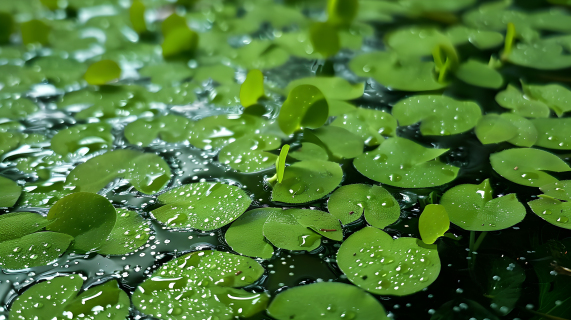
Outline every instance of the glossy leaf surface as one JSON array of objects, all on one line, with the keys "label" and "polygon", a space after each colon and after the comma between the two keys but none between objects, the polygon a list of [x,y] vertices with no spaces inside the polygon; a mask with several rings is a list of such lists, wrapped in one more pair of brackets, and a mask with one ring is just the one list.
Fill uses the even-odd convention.
[{"label": "glossy leaf surface", "polygon": [[7,178],[0,176],[0,207],[12,207],[16,203],[20,196],[22,189],[16,182]]},{"label": "glossy leaf surface", "polygon": [[419,230],[421,237],[422,241],[427,244],[433,244],[437,239],[445,234],[448,230],[450,226],[450,221],[446,210],[443,205],[429,204],[424,209],[419,218]]},{"label": "glossy leaf surface", "polygon": [[323,125],[327,119],[328,115],[328,104],[322,92],[316,87],[312,85],[301,85],[292,89],[289,93],[287,98],[283,104],[277,120],[280,127],[284,133],[291,134],[299,130],[303,127],[312,128],[317,128]]}]

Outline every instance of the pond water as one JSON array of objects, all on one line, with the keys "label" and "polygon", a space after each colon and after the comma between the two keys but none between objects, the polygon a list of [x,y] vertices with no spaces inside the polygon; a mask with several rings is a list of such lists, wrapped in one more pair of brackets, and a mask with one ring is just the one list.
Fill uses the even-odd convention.
[{"label": "pond water", "polygon": [[[571,112],[570,71],[571,63],[571,15],[568,1],[382,0],[341,1],[107,0],[23,0],[0,2],[0,280],[0,319],[233,319],[386,319],[415,319],[571,319],[571,191]],[[322,283],[346,283],[346,287],[318,287]],[[432,207],[445,213],[427,218]],[[437,240],[431,244],[424,230]]]}]

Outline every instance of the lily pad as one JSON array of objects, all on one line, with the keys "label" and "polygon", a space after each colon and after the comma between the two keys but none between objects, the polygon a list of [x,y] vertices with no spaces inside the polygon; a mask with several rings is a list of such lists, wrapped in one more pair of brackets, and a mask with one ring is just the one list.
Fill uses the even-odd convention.
[{"label": "lily pad", "polygon": [[169,61],[161,63],[150,65],[145,66],[139,70],[139,74],[145,77],[150,77],[152,83],[161,85],[165,86],[169,86],[173,84],[178,83],[186,79],[189,79],[195,74],[195,70],[189,68],[187,64],[182,62],[174,61]]},{"label": "lily pad", "polygon": [[440,271],[440,260],[435,246],[419,245],[419,240],[407,237],[402,237],[395,240],[388,234],[378,229],[371,227],[366,227],[351,235],[341,246],[337,255],[337,261],[340,268],[352,283],[363,289],[375,294],[403,296],[417,292],[427,287],[436,280]]},{"label": "lily pad", "polygon": [[193,228],[205,231],[215,230],[234,221],[247,210],[252,201],[248,195],[238,187],[226,184],[206,182],[199,182],[178,187],[160,195],[158,199],[164,206],[152,211],[153,216],[160,222],[170,227],[179,228]]},{"label": "lily pad", "polygon": [[456,71],[455,74],[459,79],[469,84],[480,87],[494,89],[498,89],[502,87],[504,83],[504,81],[501,73],[487,64],[476,60],[468,60],[468,61],[460,65]]},{"label": "lily pad", "polygon": [[0,118],[6,118],[12,120],[16,120],[24,118],[29,115],[32,114],[38,110],[38,106],[30,100],[23,98],[17,99],[6,99],[0,100]]},{"label": "lily pad", "polygon": [[67,129],[61,130],[51,139],[51,149],[57,154],[65,156],[78,152],[82,154],[92,153],[103,149],[107,149],[113,144],[114,138],[111,132],[112,126],[106,123],[91,123],[93,124],[76,125]]},{"label": "lily pad", "polygon": [[303,142],[301,147],[293,152],[289,153],[289,156],[294,159],[302,161],[303,160],[317,160],[328,161],[329,157],[326,150],[316,144],[307,142]]},{"label": "lily pad", "polygon": [[460,45],[468,42],[472,44],[476,47],[481,50],[485,50],[494,48],[499,46],[504,43],[504,37],[502,33],[494,31],[489,31],[476,28],[471,28],[461,25],[457,25],[452,27],[447,30],[446,34],[454,45]]},{"label": "lily pad", "polygon": [[74,238],[67,234],[55,232],[49,232],[45,231],[33,233],[11,240],[5,241],[0,243],[0,266],[4,269],[22,269],[46,265],[56,259],[64,253],[70,245]]},{"label": "lily pad", "polygon": [[316,86],[310,85],[301,85],[292,89],[289,93],[287,98],[281,108],[277,121],[283,132],[289,135],[299,130],[303,127],[312,128],[319,128],[325,123],[328,117],[328,104],[323,94]]},{"label": "lily pad", "polygon": [[150,228],[149,223],[136,212],[123,209],[116,209],[117,215],[115,224],[111,232],[106,240],[98,250],[99,254],[110,255],[122,255],[133,252],[146,244],[149,238],[149,234]]},{"label": "lily pad", "polygon": [[554,110],[556,114],[560,117],[565,113],[571,110],[571,90],[563,86],[556,84],[550,84],[546,85],[523,85],[524,90],[527,95],[546,104],[550,109]]},{"label": "lily pad", "polygon": [[81,314],[87,319],[100,319],[103,315],[106,319],[115,320],[121,320],[128,316],[130,303],[128,295],[120,289],[116,281],[112,280],[100,285],[92,287],[80,294],[83,281],[79,275],[58,277],[36,284],[26,291],[16,299],[10,309],[10,319],[26,319],[37,318],[38,320],[51,319],[64,316],[68,318]]},{"label": "lily pad", "polygon": [[563,180],[540,187],[540,189],[544,194],[557,199],[564,201],[571,201],[571,180]]},{"label": "lily pad", "polygon": [[289,53],[269,40],[252,40],[250,43],[240,48],[236,49],[236,55],[235,62],[239,65],[247,69],[258,69],[262,70],[274,68],[285,64],[289,59]]},{"label": "lily pad", "polygon": [[163,158],[155,154],[147,153],[126,149],[120,149],[103,154],[90,159],[84,163],[80,164],[73,169],[67,177],[66,182],[72,185],[76,186],[76,190],[87,192],[98,192],[108,184],[118,178],[123,178],[129,180],[134,187],[142,193],[151,194],[159,191],[169,182],[171,175],[170,168]]},{"label": "lily pad", "polygon": [[567,229],[571,229],[571,223],[569,223],[571,219],[571,196],[568,190],[571,190],[571,185],[570,180],[566,180],[553,183],[543,186],[540,188],[544,193],[543,195],[539,195],[539,199],[528,202],[528,204],[534,213],[546,221],[556,226]]},{"label": "lily pad", "polygon": [[458,173],[459,168],[441,162],[435,159],[449,150],[443,149],[426,148],[410,140],[398,137],[388,139],[376,149],[365,153],[354,160],[354,166],[360,173],[373,180],[393,186],[408,188],[421,188],[437,186],[447,183],[455,179]]},{"label": "lily pad", "polygon": [[307,203],[324,197],[335,189],[340,183],[343,177],[343,172],[339,164],[332,162],[317,160],[308,160],[295,163],[285,168],[283,181],[273,186],[272,197],[272,201],[277,201],[287,203]]},{"label": "lily pad", "polygon": [[536,145],[541,147],[562,150],[571,150],[571,133],[569,129],[571,125],[571,118],[566,118],[558,119],[550,118],[548,119],[536,119],[530,120],[538,133]]},{"label": "lily pad", "polygon": [[516,260],[504,256],[490,259],[480,260],[482,267],[478,267],[480,274],[479,281],[485,284],[485,296],[491,298],[490,307],[500,314],[505,316],[513,310],[521,295],[523,290],[522,286],[526,278],[525,271]]},{"label": "lily pad", "polygon": [[337,28],[330,23],[326,22],[316,22],[311,25],[309,32],[309,36],[313,49],[323,57],[328,58],[334,56],[341,48],[340,40],[339,35]]},{"label": "lily pad", "polygon": [[550,111],[549,107],[544,103],[525,95],[518,89],[511,85],[509,85],[505,90],[498,93],[495,98],[496,102],[501,106],[508,109],[512,109],[514,113],[516,113],[524,117],[531,118],[545,118],[549,117]]},{"label": "lily pad", "polygon": [[82,78],[87,68],[85,64],[70,58],[65,59],[57,56],[49,56],[45,57],[42,57],[38,59],[34,59],[31,65],[33,69],[37,70],[43,74],[49,82],[60,88],[66,88],[69,86],[76,86],[83,83]]},{"label": "lily pad", "polygon": [[349,159],[357,157],[363,153],[363,142],[362,138],[339,126],[326,126],[313,130],[306,130],[304,133],[304,138],[309,141],[313,142],[329,151],[333,159]]},{"label": "lily pad", "polygon": [[273,166],[278,157],[274,154],[267,152],[267,151],[279,148],[281,141],[279,137],[272,135],[248,135],[237,139],[220,150],[218,158],[219,162],[227,165],[236,170],[247,173],[257,172]]},{"label": "lily pad", "polygon": [[392,108],[392,114],[401,126],[409,126],[421,121],[420,130],[423,135],[451,135],[465,132],[473,128],[481,117],[481,109],[475,102],[469,101],[459,101],[446,96],[428,95],[423,95],[419,96],[413,96],[400,101]]},{"label": "lily pad", "polygon": [[207,150],[218,149],[234,141],[239,138],[252,133],[259,132],[267,123],[261,118],[246,114],[238,115],[226,114],[208,117],[198,120],[192,127],[189,140],[191,144],[199,148]]},{"label": "lily pad", "polygon": [[353,133],[361,137],[367,146],[375,146],[380,144],[385,140],[384,136],[393,136],[396,134],[397,124],[397,120],[389,113],[384,111],[371,109],[357,108],[352,112],[343,114],[343,115],[336,118],[331,124],[333,126],[338,126],[344,128]]},{"label": "lily pad", "polygon": [[17,183],[7,178],[0,176],[0,207],[13,207],[21,195],[22,189]]},{"label": "lily pad", "polygon": [[514,64],[525,67],[533,68],[541,70],[556,70],[571,67],[571,55],[565,54],[561,45],[554,43],[537,41],[532,43],[517,43],[507,57],[508,61]]},{"label": "lily pad", "polygon": [[192,127],[192,123],[185,117],[173,115],[172,114],[152,119],[141,118],[129,124],[125,127],[124,134],[128,142],[132,144],[145,147],[151,144],[155,139],[159,138],[164,141],[172,143],[183,142],[189,138],[189,132]]},{"label": "lily pad", "polygon": [[199,251],[184,255],[165,264],[156,271],[136,289],[132,297],[133,304],[144,314],[166,320],[177,320],[190,319],[198,315],[216,316],[220,320],[229,320],[239,316],[244,317],[249,317],[265,309],[269,299],[266,293],[251,293],[247,291],[234,288],[246,286],[253,283],[263,274],[264,270],[255,260],[245,257],[218,251]]},{"label": "lily pad", "polygon": [[74,241],[73,248],[86,252],[97,249],[107,238],[116,222],[116,210],[105,197],[93,193],[85,192],[77,192],[66,196],[55,203],[51,208],[46,218],[51,222],[46,228],[49,231],[60,232],[74,237]]},{"label": "lily pad", "polygon": [[518,200],[514,193],[493,199],[491,187],[488,178],[478,185],[466,184],[453,187],[444,193],[439,203],[445,208],[452,223],[466,230],[473,231],[494,231],[508,228],[520,222],[524,219],[526,213],[526,209]]},{"label": "lily pad", "polygon": [[31,212],[14,212],[0,215],[0,242],[16,239],[40,230],[49,224],[49,221],[40,214]]},{"label": "lily pad", "polygon": [[115,80],[119,79],[121,75],[121,69],[117,63],[111,60],[101,60],[90,65],[85,74],[84,78],[89,84],[96,85],[103,85]]},{"label": "lily pad", "polygon": [[481,118],[476,127],[475,130],[476,135],[482,144],[489,144],[498,143],[506,141],[518,146],[530,147],[535,144],[538,136],[538,133],[532,122],[514,113],[505,113],[500,115],[496,114],[488,114]]},{"label": "lily pad", "polygon": [[446,210],[444,206],[435,204],[428,204],[424,209],[422,213],[419,218],[419,230],[421,237],[422,241],[427,244],[433,244],[437,239],[445,234],[448,230],[450,226],[450,221]]},{"label": "lily pad", "polygon": [[440,45],[452,46],[450,39],[435,28],[429,27],[414,26],[410,27],[407,26],[389,33],[386,38],[386,44],[399,54],[415,56],[427,56],[431,55],[434,48]]},{"label": "lily pad", "polygon": [[380,303],[374,297],[357,287],[342,283],[321,282],[290,288],[285,291],[279,293],[274,299],[268,308],[268,314],[274,318],[281,320],[295,319],[304,320],[310,320],[325,316],[333,318],[337,318],[376,319],[383,320],[388,318],[384,309]]},{"label": "lily pad", "polygon": [[398,220],[400,216],[400,208],[398,202],[387,190],[380,186],[372,185],[372,186],[361,184],[344,185],[336,190],[330,197],[328,201],[328,208],[329,212],[344,224],[349,224],[359,219],[364,213],[366,221],[374,227],[382,229],[392,224]]},{"label": "lily pad", "polygon": [[225,239],[229,246],[235,251],[243,255],[265,259],[270,259],[274,252],[273,247],[265,238],[263,230],[266,220],[275,212],[280,215],[283,210],[280,208],[261,208],[248,211],[234,221],[226,232]]},{"label": "lily pad", "polygon": [[559,180],[543,171],[562,172],[571,171],[571,167],[554,154],[542,150],[530,148],[514,148],[495,153],[490,156],[490,161],[493,169],[503,177],[515,183],[526,186],[535,187],[539,187]]},{"label": "lily pad", "polygon": [[305,78],[297,79],[288,83],[286,90],[288,94],[297,87],[301,85],[310,85],[314,86],[320,90],[327,100],[352,100],[360,98],[363,95],[365,84],[361,83],[352,84],[340,77],[309,77]]},{"label": "lily pad", "polygon": [[243,107],[248,107],[253,105],[257,103],[258,99],[264,96],[264,77],[261,71],[256,69],[249,71],[244,82],[242,84],[240,88],[240,101]]}]

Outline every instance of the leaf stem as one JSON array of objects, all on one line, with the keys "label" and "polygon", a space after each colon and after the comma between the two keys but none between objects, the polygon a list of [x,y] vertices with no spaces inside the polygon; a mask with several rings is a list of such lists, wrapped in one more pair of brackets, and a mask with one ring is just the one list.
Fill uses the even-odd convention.
[{"label": "leaf stem", "polygon": [[515,26],[511,21],[509,24],[508,22],[506,33],[504,45],[504,50],[502,56],[502,61],[505,61],[510,54],[512,50],[516,33]]}]

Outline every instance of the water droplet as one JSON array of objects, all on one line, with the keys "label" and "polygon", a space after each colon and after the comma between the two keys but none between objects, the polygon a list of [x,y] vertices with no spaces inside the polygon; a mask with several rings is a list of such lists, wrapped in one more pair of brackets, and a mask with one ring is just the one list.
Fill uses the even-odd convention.
[{"label": "water droplet", "polygon": [[401,176],[398,174],[390,174],[389,176],[389,180],[393,182],[398,182],[398,181],[402,180],[402,176]]},{"label": "water droplet", "polygon": [[539,178],[539,175],[537,173],[529,172],[525,172],[527,173],[522,173],[521,176],[523,178],[530,181],[533,180],[535,180]]},{"label": "water droplet", "polygon": [[299,245],[301,247],[309,247],[313,246],[315,242],[321,238],[319,235],[314,234],[310,234],[308,235],[302,235],[298,237]]},{"label": "water droplet", "polygon": [[393,199],[389,198],[385,198],[380,201],[382,207],[387,208],[393,207],[395,203],[394,203]]},{"label": "water droplet", "polygon": [[559,217],[556,221],[560,223],[566,223],[570,220],[566,217],[562,216],[560,217]]},{"label": "water droplet", "polygon": [[551,210],[547,209],[543,211],[542,214],[545,215],[551,215],[552,214]]}]

